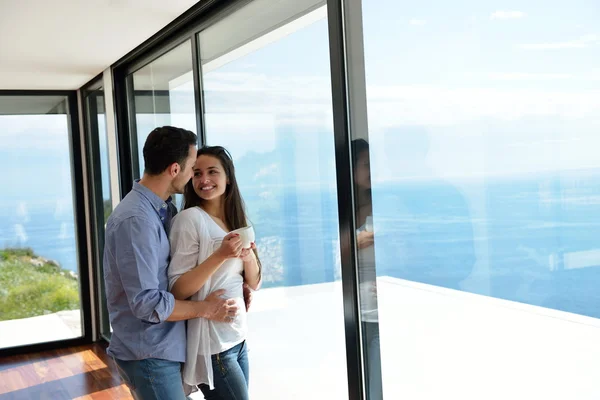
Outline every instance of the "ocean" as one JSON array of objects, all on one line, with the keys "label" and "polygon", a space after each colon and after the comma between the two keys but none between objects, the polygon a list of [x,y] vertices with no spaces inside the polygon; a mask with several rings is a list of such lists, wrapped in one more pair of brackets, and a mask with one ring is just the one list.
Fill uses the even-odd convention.
[{"label": "ocean", "polygon": [[[539,174],[535,176],[496,178],[452,182],[436,180],[374,184],[372,191],[377,276],[390,276],[600,318],[600,170]],[[259,187],[241,187],[258,238],[257,242],[264,270],[264,287],[296,286],[340,280],[337,195],[334,186],[303,187],[270,185]],[[57,213],[38,210],[21,210],[0,214],[0,247],[31,247],[38,255],[57,261],[64,268],[77,272],[75,226],[68,212]]]}]

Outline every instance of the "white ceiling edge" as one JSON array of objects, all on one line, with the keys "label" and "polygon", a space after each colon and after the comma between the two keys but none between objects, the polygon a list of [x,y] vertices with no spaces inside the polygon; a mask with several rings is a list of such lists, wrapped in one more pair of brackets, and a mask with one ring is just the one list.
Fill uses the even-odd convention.
[{"label": "white ceiling edge", "polygon": [[87,0],[51,0],[47,1],[31,0],[0,1],[0,90],[74,90],[78,89],[174,20],[195,4],[197,0]]}]

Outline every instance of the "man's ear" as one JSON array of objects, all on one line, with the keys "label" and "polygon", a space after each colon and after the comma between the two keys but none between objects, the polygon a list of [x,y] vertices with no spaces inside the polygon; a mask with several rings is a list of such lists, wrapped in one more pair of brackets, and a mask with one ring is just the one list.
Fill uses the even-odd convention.
[{"label": "man's ear", "polygon": [[170,174],[173,178],[174,177],[180,172],[180,165],[177,163],[172,163],[170,167]]}]

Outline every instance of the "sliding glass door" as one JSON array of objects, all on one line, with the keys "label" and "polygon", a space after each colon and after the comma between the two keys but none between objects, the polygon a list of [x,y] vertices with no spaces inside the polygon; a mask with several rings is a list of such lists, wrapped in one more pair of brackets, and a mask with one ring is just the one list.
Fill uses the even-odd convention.
[{"label": "sliding glass door", "polygon": [[600,391],[594,382],[600,370],[600,300],[597,289],[600,279],[600,215],[597,211],[600,192],[600,160],[597,155],[600,121],[597,23],[600,7],[587,1],[507,3],[500,8],[494,2],[434,2],[348,1],[346,11],[360,23],[348,26],[348,37],[362,29],[362,38],[350,42],[350,51],[364,51],[364,77],[352,80],[352,90],[366,101],[367,108],[359,110],[365,131],[353,131],[352,150],[362,321],[371,398],[377,398],[382,377],[384,399],[529,399],[598,398]]},{"label": "sliding glass door", "polygon": [[263,287],[256,294],[249,315],[249,340],[251,371],[251,397],[262,399],[300,399],[309,398],[348,399],[341,281],[339,258],[337,200],[327,23],[325,5],[320,2],[281,1],[277,9],[271,9],[271,2],[257,0],[231,14],[198,34],[204,107],[203,114],[207,144],[225,146],[233,156],[240,188],[257,235],[257,244],[263,267]]}]

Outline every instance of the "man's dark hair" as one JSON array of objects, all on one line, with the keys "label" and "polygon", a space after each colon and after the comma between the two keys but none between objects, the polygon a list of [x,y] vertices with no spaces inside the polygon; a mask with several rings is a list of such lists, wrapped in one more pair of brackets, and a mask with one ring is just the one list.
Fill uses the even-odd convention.
[{"label": "man's dark hair", "polygon": [[169,126],[163,126],[155,129],[149,134],[144,145],[143,154],[145,164],[145,168],[144,172],[150,175],[158,175],[165,171],[171,164],[177,163],[184,167],[184,163],[189,154],[189,146],[197,144],[197,136],[192,132],[185,129]]}]

